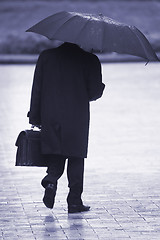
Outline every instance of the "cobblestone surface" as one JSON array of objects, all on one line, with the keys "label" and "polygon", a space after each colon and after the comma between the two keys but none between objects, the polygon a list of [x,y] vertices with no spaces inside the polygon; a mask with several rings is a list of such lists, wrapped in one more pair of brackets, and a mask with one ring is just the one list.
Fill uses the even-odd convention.
[{"label": "cobblestone surface", "polygon": [[1,78],[0,85],[0,130],[1,134],[0,145],[0,240],[42,240],[46,239],[93,240],[97,239],[106,240],[128,239],[139,240],[160,240],[160,150],[159,146],[160,142],[160,82],[159,78],[160,74],[159,64],[150,64],[146,67],[141,63],[136,64],[103,64],[104,81],[107,85],[104,97],[100,100],[91,104],[91,123],[90,134],[89,155],[86,161],[85,182],[83,198],[85,203],[91,206],[91,210],[87,213],[71,214],[67,213],[66,197],[68,192],[66,173],[59,181],[58,189],[54,210],[49,210],[42,203],[43,190],[39,183],[45,174],[46,168],[14,167],[16,149],[14,145],[17,136],[20,131],[29,127],[26,116],[29,106],[30,93],[33,71],[34,67],[29,65],[14,66],[0,65]]}]

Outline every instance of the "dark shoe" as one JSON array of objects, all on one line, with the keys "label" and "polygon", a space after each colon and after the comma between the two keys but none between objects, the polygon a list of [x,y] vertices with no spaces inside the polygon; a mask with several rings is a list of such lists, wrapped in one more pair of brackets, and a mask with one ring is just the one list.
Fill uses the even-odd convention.
[{"label": "dark shoe", "polygon": [[56,186],[53,184],[49,183],[46,187],[45,189],[45,193],[43,199],[43,201],[45,205],[47,208],[51,208],[51,209],[53,208],[56,192]]},{"label": "dark shoe", "polygon": [[68,205],[68,213],[75,213],[89,211],[90,210],[90,206],[80,205]]}]

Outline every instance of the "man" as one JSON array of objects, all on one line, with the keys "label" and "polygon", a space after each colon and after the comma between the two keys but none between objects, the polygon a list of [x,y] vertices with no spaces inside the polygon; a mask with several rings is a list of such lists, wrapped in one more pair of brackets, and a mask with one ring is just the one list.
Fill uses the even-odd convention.
[{"label": "man", "polygon": [[101,67],[99,60],[95,55],[84,51],[77,45],[70,43],[63,43],[60,47],[43,51],[40,55],[36,66],[33,83],[29,116],[29,123],[35,125],[41,125],[41,150],[45,157],[48,166],[47,175],[42,181],[42,185],[45,189],[43,201],[47,208],[53,208],[57,186],[57,182],[63,173],[66,159],[68,159],[67,172],[69,187],[70,190],[67,199],[69,213],[88,211],[91,207],[83,205],[81,197],[83,189],[84,158],[87,157],[89,122],[89,102],[97,99],[101,97],[105,86],[102,82]]}]

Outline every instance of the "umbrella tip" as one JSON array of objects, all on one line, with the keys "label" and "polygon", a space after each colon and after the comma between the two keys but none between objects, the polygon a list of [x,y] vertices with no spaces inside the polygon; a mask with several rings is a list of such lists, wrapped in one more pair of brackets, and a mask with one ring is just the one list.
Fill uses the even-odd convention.
[{"label": "umbrella tip", "polygon": [[147,66],[149,62],[148,58],[147,61],[145,64],[145,66]]}]

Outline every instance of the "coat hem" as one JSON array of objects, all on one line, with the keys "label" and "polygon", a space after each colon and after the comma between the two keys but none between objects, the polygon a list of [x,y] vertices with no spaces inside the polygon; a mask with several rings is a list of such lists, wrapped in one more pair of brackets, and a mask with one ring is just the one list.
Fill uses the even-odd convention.
[{"label": "coat hem", "polygon": [[67,158],[73,158],[71,157],[80,158],[87,158],[87,154],[85,155],[72,154],[68,154],[57,152],[50,152],[42,151],[42,155],[54,155],[63,156]]}]

